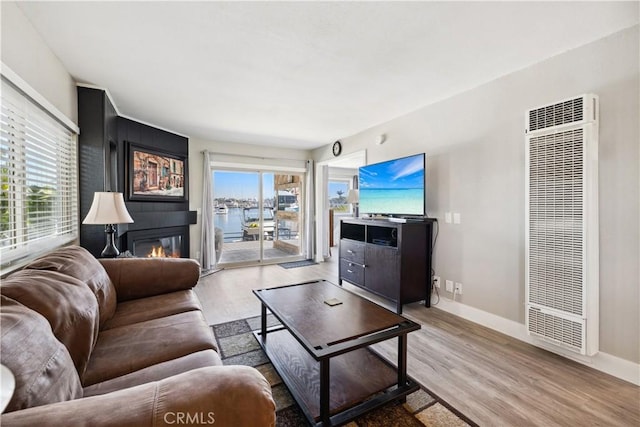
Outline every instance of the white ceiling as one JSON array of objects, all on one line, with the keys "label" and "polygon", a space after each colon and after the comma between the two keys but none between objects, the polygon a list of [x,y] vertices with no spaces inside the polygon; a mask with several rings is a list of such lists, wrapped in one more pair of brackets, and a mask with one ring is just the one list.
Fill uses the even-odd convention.
[{"label": "white ceiling", "polygon": [[119,2],[20,2],[19,6],[77,82],[108,88],[121,114],[199,139],[312,149],[353,134],[638,23],[638,2],[602,2],[531,2]]}]

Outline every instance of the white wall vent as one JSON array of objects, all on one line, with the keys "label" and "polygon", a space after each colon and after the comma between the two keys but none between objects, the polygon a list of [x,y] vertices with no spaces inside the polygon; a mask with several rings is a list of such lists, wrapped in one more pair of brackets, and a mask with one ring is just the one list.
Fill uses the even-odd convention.
[{"label": "white wall vent", "polygon": [[592,355],[598,352],[599,326],[598,309],[599,295],[598,208],[598,100],[596,95],[585,95],[527,111],[526,117],[526,321],[528,332],[533,336],[585,355]]},{"label": "white wall vent", "polygon": [[597,106],[598,98],[593,95],[586,95],[566,100],[553,104],[529,110],[526,115],[526,133],[542,130],[548,130],[566,125],[572,125],[593,122],[597,121]]}]

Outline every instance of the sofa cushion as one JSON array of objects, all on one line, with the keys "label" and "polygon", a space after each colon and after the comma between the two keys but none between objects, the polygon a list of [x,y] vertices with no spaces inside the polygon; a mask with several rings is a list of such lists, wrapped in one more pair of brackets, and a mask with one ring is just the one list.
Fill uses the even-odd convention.
[{"label": "sofa cushion", "polygon": [[201,311],[191,311],[161,318],[119,327],[101,332],[82,380],[85,387],[117,377],[159,363],[175,359],[201,350],[216,349],[212,330],[207,325]]},{"label": "sofa cushion", "polygon": [[48,322],[43,316],[15,301],[4,296],[0,296],[1,309],[0,314],[0,356],[2,363],[10,369],[15,378],[16,384],[13,396],[7,407],[6,412],[78,398],[82,397],[82,389],[78,375],[67,349],[55,337]]},{"label": "sofa cushion", "polygon": [[213,350],[209,349],[194,353],[168,361],[156,364],[110,380],[95,384],[85,388],[83,393],[84,397],[98,395],[108,393],[158,380],[199,368],[222,365],[219,355]]},{"label": "sofa cushion", "polygon": [[184,258],[164,258],[160,257],[150,258],[137,258],[104,258],[99,260],[111,279],[116,291],[118,302],[126,301],[174,292],[193,288],[198,282],[200,274],[200,266],[198,262],[192,259]]},{"label": "sofa cushion", "polygon": [[50,324],[49,328],[60,342],[65,345],[80,376],[84,373],[98,334],[98,306],[93,294],[89,288],[82,282],[74,278],[55,271],[21,270],[4,279],[0,288],[1,294],[17,301],[45,317]]},{"label": "sofa cushion", "polygon": [[254,368],[246,366],[218,366],[196,369],[160,380],[106,394],[3,414],[2,427],[31,426],[45,427],[74,426],[160,427],[193,426],[212,426],[273,427],[275,423],[275,405],[268,381]]},{"label": "sofa cushion", "polygon": [[114,316],[110,319],[102,326],[102,330],[105,330],[159,318],[190,311],[200,310],[201,308],[198,298],[193,290],[184,290],[151,297],[143,298],[118,303]]},{"label": "sofa cushion", "polygon": [[71,246],[59,249],[36,260],[27,265],[24,269],[45,270],[57,271],[75,278],[85,283],[93,292],[98,303],[100,327],[113,316],[116,308],[117,297],[115,288],[104,268],[87,250],[78,246]]}]

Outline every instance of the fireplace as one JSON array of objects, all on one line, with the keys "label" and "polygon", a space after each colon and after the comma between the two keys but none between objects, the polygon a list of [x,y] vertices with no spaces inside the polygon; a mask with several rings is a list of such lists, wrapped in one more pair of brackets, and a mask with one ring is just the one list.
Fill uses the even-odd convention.
[{"label": "fireplace", "polygon": [[134,240],[132,253],[136,256],[141,257],[158,257],[181,258],[181,242],[182,236],[178,235],[176,236],[163,237],[144,239],[140,239]]},{"label": "fireplace", "polygon": [[185,225],[178,227],[171,227],[147,230],[131,231],[126,233],[127,247],[132,254],[136,257],[156,257],[185,258],[189,257],[187,244],[188,240],[187,234],[189,230]]}]

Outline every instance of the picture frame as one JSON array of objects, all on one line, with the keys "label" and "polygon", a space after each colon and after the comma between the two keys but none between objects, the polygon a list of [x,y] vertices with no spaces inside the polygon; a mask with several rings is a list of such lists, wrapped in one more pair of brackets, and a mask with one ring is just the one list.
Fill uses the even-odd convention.
[{"label": "picture frame", "polygon": [[186,202],[188,197],[188,167],[187,156],[162,151],[133,143],[128,143],[128,199],[132,201],[161,201]]}]

